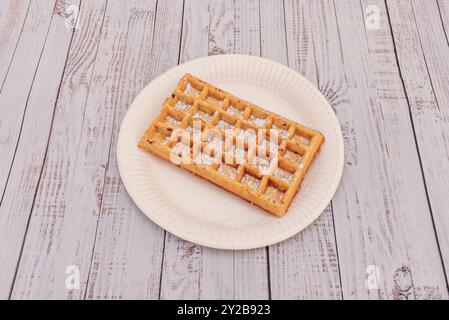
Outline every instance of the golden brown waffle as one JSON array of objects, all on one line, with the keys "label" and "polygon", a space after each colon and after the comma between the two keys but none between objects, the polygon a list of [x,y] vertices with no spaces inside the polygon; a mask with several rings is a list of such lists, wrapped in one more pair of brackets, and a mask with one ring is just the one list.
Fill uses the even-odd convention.
[{"label": "golden brown waffle", "polygon": [[[180,81],[172,96],[166,100],[161,111],[140,140],[139,147],[171,162],[175,159],[177,165],[231,192],[279,217],[285,215],[309,168],[317,155],[325,138],[320,132],[305,127],[236,97],[187,73]],[[201,129],[202,139],[196,143],[192,135],[194,122]],[[244,129],[254,129],[257,135],[243,133]],[[219,134],[207,136],[205,132],[214,132]],[[214,152],[211,143],[218,143]],[[225,133],[234,132],[230,139]],[[255,149],[249,141],[255,141]],[[180,140],[188,134],[187,140]],[[266,133],[258,129],[266,129]],[[269,129],[277,129],[277,133]],[[223,153],[215,151],[220,149]],[[183,158],[184,162],[178,163]]]}]

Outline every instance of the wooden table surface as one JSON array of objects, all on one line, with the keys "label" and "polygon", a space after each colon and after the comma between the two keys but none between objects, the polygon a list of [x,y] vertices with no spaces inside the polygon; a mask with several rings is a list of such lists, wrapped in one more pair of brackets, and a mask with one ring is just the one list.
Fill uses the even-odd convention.
[{"label": "wooden table surface", "polygon": [[[449,242],[449,0],[233,0],[229,1],[169,0],[84,0],[56,1],[0,0],[0,299],[121,299],[126,298],[161,299],[448,299]],[[118,129],[125,112],[135,96],[152,79],[180,63],[198,57],[225,53],[240,53],[265,57],[289,66],[307,77],[329,99],[342,125],[346,149],[344,174],[339,188],[329,207],[314,224],[293,238],[270,247],[248,251],[219,251],[188,243],[166,232],[146,218],[131,201],[120,179],[115,156]]]}]

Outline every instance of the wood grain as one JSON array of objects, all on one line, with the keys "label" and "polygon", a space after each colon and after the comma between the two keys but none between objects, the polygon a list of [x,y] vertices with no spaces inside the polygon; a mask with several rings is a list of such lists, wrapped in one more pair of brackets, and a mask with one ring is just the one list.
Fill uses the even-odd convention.
[{"label": "wood grain", "polygon": [[[0,5],[0,242],[0,299],[313,299],[447,299],[449,264],[448,208],[449,170],[449,0],[207,0],[108,0],[94,1],[72,0],[36,1],[1,0]],[[129,197],[121,181],[116,161],[116,149],[119,126],[129,105],[144,86],[157,76],[178,64],[198,57],[226,53],[238,53],[262,56],[290,66],[314,83],[331,103],[342,125],[345,144],[345,167],[342,182],[331,204],[314,224],[293,238],[267,248],[245,251],[224,251],[205,248],[182,240],[164,231],[144,216]],[[69,290],[65,284],[68,265],[77,265],[80,271],[80,288]],[[66,26],[69,5],[80,5],[79,28],[72,30]],[[374,12],[366,9],[373,4],[380,10],[380,29],[368,29],[364,23]]]},{"label": "wood grain", "polygon": [[5,80],[5,79],[11,65],[12,59],[16,51],[19,39],[23,30],[24,23],[27,16],[30,5],[30,1],[26,1],[4,0],[0,5],[0,94]]},{"label": "wood grain", "polygon": [[6,249],[0,251],[0,267],[2,271],[0,275],[0,297],[7,297],[11,290],[31,210],[41,175],[51,128],[56,99],[58,94],[59,87],[66,63],[73,32],[64,27],[65,18],[54,12],[46,41],[35,77],[26,105],[26,111],[23,121],[21,134],[17,146],[15,157],[8,182],[0,208],[0,241]]},{"label": "wood grain", "polygon": [[180,57],[180,63],[182,63],[206,55],[209,51],[209,26],[210,28],[209,14],[210,2],[204,3],[204,1],[192,0],[184,0],[184,10],[181,40]]},{"label": "wood grain", "polygon": [[[395,54],[395,49],[390,26],[388,22],[387,9],[384,1],[375,2],[381,10],[381,19],[386,22],[380,32],[367,32],[367,36],[371,59],[376,69],[375,76],[376,86],[379,98],[382,104],[382,120],[387,121],[391,118],[397,121],[397,114],[386,112],[392,109],[403,108],[403,118],[398,119],[401,128],[409,127],[406,123],[410,122],[410,140],[401,135],[407,135],[389,127],[385,129],[385,134],[392,135],[398,135],[398,143],[409,144],[415,143],[415,147],[410,154],[415,158],[414,153],[417,153],[418,166],[413,166],[409,170],[420,170],[420,154],[416,145],[416,139],[414,133],[413,122],[410,118],[410,112],[407,116],[406,111],[410,111],[409,105]],[[415,186],[413,191],[423,195],[422,200],[425,204],[421,212],[427,212],[416,217],[417,224],[412,226],[415,236],[419,235],[419,226],[428,226],[428,231],[422,242],[414,245],[416,252],[415,256],[410,255],[411,259],[416,259],[422,262],[413,266],[413,274],[414,297],[418,299],[433,299],[447,296],[447,288],[438,286],[445,277],[444,273],[440,266],[441,257],[433,228],[432,213],[426,200],[426,187],[421,171],[416,174],[416,179],[405,182]],[[429,276],[425,262],[427,257],[429,264],[432,260],[436,272]],[[424,255],[426,249],[430,250],[430,243],[436,243],[432,255],[426,252],[426,258],[416,258]],[[401,290],[392,293],[394,298],[404,298]],[[407,176],[408,172],[400,172],[397,178],[401,179],[401,175]],[[369,6],[368,1],[361,1],[365,6]],[[397,165],[396,170],[404,167],[403,163],[401,166]],[[405,240],[412,242],[414,238],[411,232],[412,238]],[[404,145],[404,155],[407,148]],[[415,185],[413,181],[421,182]]]},{"label": "wood grain", "polygon": [[[267,299],[269,295],[268,288],[268,267],[265,249],[242,251],[225,251],[209,249],[187,242],[167,233],[162,278],[161,299]],[[184,24],[181,45],[181,53],[180,60],[184,61],[206,55],[229,53],[260,53],[259,10],[258,1],[237,1],[231,5],[229,1],[209,1],[207,8],[201,1],[186,1],[184,12]],[[208,46],[191,46],[187,43],[195,35],[196,41],[202,43],[208,43]]]},{"label": "wood grain", "polygon": [[[0,130],[0,152],[2,155],[2,160],[0,163],[0,194],[3,194],[9,176],[10,170],[14,157],[18,139],[21,131],[23,119],[26,109],[27,101],[30,90],[33,83],[36,70],[39,63],[50,25],[53,13],[54,1],[47,1],[45,2],[32,2],[22,29],[21,35],[10,66],[5,71],[5,79],[2,85],[0,93]],[[21,83],[21,90],[17,93],[17,84]],[[8,58],[7,51],[3,57]],[[4,64],[9,64],[6,60]]]},{"label": "wood grain", "polygon": [[[53,125],[45,163],[34,205],[12,294],[13,299],[26,298],[74,298],[82,296],[84,291],[91,259],[92,243],[94,238],[97,219],[97,186],[101,187],[100,180],[104,164],[100,163],[106,146],[100,144],[108,138],[106,125],[111,124],[108,120],[112,110],[104,105],[110,97],[106,92],[107,88],[111,88],[111,81],[116,73],[115,65],[117,54],[121,50],[112,50],[111,46],[113,42],[108,37],[121,34],[119,30],[102,31],[105,2],[93,2],[87,1],[82,3],[80,29],[75,32],[56,106]],[[68,290],[65,285],[66,276],[65,272],[68,265],[79,265],[81,281],[83,290]],[[112,59],[105,54],[115,52],[110,65],[106,62],[96,64],[101,58]],[[91,84],[96,90],[92,92],[88,91]],[[108,80],[105,69],[110,71]],[[96,60],[97,48],[100,53]]]},{"label": "wood grain", "polygon": [[437,0],[437,4],[441,21],[443,25],[445,37],[448,44],[449,46],[449,1],[447,0]]},{"label": "wood grain", "polygon": [[127,109],[140,90],[155,77],[176,64],[178,58],[179,40],[174,40],[172,36],[180,34],[182,13],[182,1],[156,1],[144,1],[139,0],[133,3],[129,24],[129,29],[121,81],[119,87],[109,164],[106,173],[105,186],[98,229],[89,282],[87,299],[158,299],[164,241],[164,231],[149,220],[135,205],[128,195],[121,181],[116,160],[116,149],[119,127]]},{"label": "wood grain", "polygon": [[20,38],[30,5],[30,1],[26,1],[4,0],[0,5],[0,92],[9,69]]},{"label": "wood grain", "polygon": [[[445,42],[446,35],[439,20],[431,17],[439,18],[437,3],[417,1],[409,2],[387,2],[401,73],[409,102],[417,143],[419,148],[424,178],[426,183],[428,196],[440,247],[447,274],[449,270],[449,239],[447,231],[449,227],[449,219],[447,215],[447,208],[449,200],[446,195],[449,188],[449,130],[449,96],[449,47]],[[448,2],[440,1],[441,5]],[[410,21],[417,22],[412,24],[408,23]]]},{"label": "wood grain", "polygon": [[[332,214],[332,210],[329,206],[316,222],[301,233],[294,237],[271,247],[269,252],[271,293],[272,299],[341,299],[340,283]],[[261,1],[262,50],[263,56],[288,65],[301,72],[313,83],[317,83],[316,74],[314,64],[315,56],[312,43],[313,29],[308,2],[286,1],[284,5],[280,3],[275,4],[271,1]]]},{"label": "wood grain", "polygon": [[222,0],[216,1],[209,1],[208,6],[209,17],[208,48],[208,55],[213,55],[229,53],[235,53],[235,6],[233,1]]},{"label": "wood grain", "polygon": [[[348,153],[342,182],[333,202],[342,286],[344,298],[400,299],[447,298],[447,293],[444,276],[425,192],[424,183],[420,172],[418,152],[414,147],[415,143],[407,105],[396,65],[390,53],[394,51],[385,17],[385,9],[382,1],[377,2],[381,15],[381,30],[367,30],[364,25],[365,4],[351,1],[335,1],[334,6],[335,17],[329,16],[330,29],[339,31],[338,35],[324,39],[322,43],[340,40],[340,50],[333,51],[332,61],[343,61],[343,72],[346,81],[347,91],[345,98],[336,109],[343,126]],[[377,281],[368,275],[373,268],[378,268],[379,276]],[[317,67],[325,65],[317,60]]]}]

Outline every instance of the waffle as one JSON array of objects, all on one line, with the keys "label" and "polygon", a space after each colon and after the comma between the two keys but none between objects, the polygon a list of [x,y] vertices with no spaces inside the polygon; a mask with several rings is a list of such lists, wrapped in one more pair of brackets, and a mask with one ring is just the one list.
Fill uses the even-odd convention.
[{"label": "waffle", "polygon": [[169,161],[225,189],[279,217],[284,216],[299,189],[304,177],[324,142],[324,136],[319,132],[303,126],[234,96],[187,73],[181,79],[172,95],[165,102],[159,114],[146,131],[138,145],[142,149],[153,153],[161,158]]}]

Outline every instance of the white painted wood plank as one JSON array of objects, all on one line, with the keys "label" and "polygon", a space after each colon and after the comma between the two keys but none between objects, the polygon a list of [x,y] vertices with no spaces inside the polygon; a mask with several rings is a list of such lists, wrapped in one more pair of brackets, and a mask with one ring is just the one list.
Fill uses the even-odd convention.
[{"label": "white painted wood plank", "polygon": [[288,65],[286,27],[284,5],[284,1],[268,0],[260,0],[260,27],[261,55],[265,58],[273,60],[285,65]]},{"label": "white painted wood plank", "polygon": [[180,57],[180,63],[182,63],[202,56],[207,55],[209,46],[208,38],[209,36],[209,2],[194,0],[184,0],[184,16],[183,20],[182,33]]},{"label": "white painted wood plank", "polygon": [[[75,33],[58,99],[47,155],[20,262],[12,294],[13,299],[34,298],[48,299],[55,298],[80,298],[84,296],[98,217],[98,206],[101,199],[102,181],[108,154],[114,102],[116,96],[115,91],[123,53],[126,7],[111,3],[107,10],[107,16],[104,20],[105,1],[97,2],[86,1],[82,3],[80,28]],[[73,264],[79,267],[81,289],[68,290],[65,285],[66,277],[66,267]]]},{"label": "white painted wood plank", "polygon": [[[59,99],[49,152],[30,224],[30,235],[25,244],[13,298],[48,297],[82,298],[86,290],[88,255],[94,248],[87,298],[154,298],[158,296],[163,231],[146,219],[134,206],[121,185],[115,163],[115,142],[117,127],[130,101],[145,83],[177,62],[172,35],[180,33],[178,20],[178,31],[166,27],[167,18],[157,23],[154,43],[159,43],[154,60],[149,57],[150,40],[144,29],[151,33],[151,15],[145,11],[131,13],[115,12],[114,19],[129,14],[127,22],[134,26],[126,44],[138,43],[139,49],[126,56],[123,39],[114,47],[112,39],[121,32],[104,35],[99,52],[115,52],[116,59],[101,57],[94,61],[102,16],[101,5],[85,1],[82,10],[82,28],[76,33]],[[319,86],[332,103],[343,125],[347,150],[345,178],[334,202],[339,253],[342,260],[344,298],[448,298],[444,275],[437,262],[439,258],[419,166],[411,125],[407,120],[407,101],[400,82],[383,1],[374,1],[382,10],[382,29],[377,33],[364,33],[362,11],[369,2],[339,1],[322,1],[310,3],[286,2],[299,16],[287,10],[288,62],[311,80],[317,77]],[[413,7],[407,2],[396,2],[392,22],[404,84],[408,94],[432,210],[443,254],[447,237],[444,211],[446,195],[440,195],[447,187],[447,125],[447,79],[447,47],[443,41],[441,21],[435,19],[437,6],[414,0]],[[266,256],[264,250],[242,253],[201,248],[168,235],[161,297],[224,298],[267,297]],[[273,298],[340,297],[336,274],[338,270],[333,239],[331,213],[329,208],[317,223],[293,239],[270,249],[271,270]],[[259,54],[254,33],[246,32],[256,26],[254,2],[238,3],[232,14],[214,2],[210,21],[208,11],[194,12],[200,20],[185,19],[182,43],[181,62],[200,55],[230,52]],[[25,213],[42,163],[42,153],[31,154],[42,149],[44,144],[40,139],[31,150],[25,150],[31,142],[20,142],[1,212],[6,207]],[[28,138],[33,119],[44,117],[35,138],[45,137],[49,110],[37,115],[39,100],[50,102],[55,91],[46,88],[53,86],[58,73],[53,73],[48,84],[39,81],[50,59],[59,57],[46,52],[46,44],[25,115],[22,137]],[[272,40],[262,32],[262,55],[281,61],[287,57],[270,44],[282,45],[283,41],[276,36],[282,28],[265,24],[262,4],[260,26],[275,33]],[[73,263],[81,266],[82,291],[65,292],[65,265]],[[380,289],[368,291],[365,286],[365,267],[371,264],[380,266]],[[105,129],[91,141],[87,124],[106,118],[92,127]],[[105,107],[94,115],[96,104],[105,106],[105,95],[110,109],[116,106],[115,127],[111,110]],[[23,178],[30,191],[19,203],[17,188],[24,187]],[[173,5],[164,2],[162,17],[168,17]],[[96,148],[98,155],[82,155],[77,152]],[[92,70],[95,93],[87,94]],[[96,241],[93,237],[99,210],[103,215],[99,219]],[[104,147],[111,134],[113,141],[110,151]],[[32,162],[29,174],[18,172]],[[100,210],[96,201],[96,190],[103,204]],[[83,210],[73,202],[80,200],[86,206]],[[82,176],[92,178],[82,181],[85,190],[80,190]],[[53,23],[46,43],[51,42]],[[315,253],[314,246],[327,246]],[[417,26],[410,22],[416,14]],[[116,70],[124,60],[122,72]],[[88,112],[84,114],[85,99]],[[436,150],[444,154],[435,156]]]},{"label": "white painted wood plank", "polygon": [[[436,242],[416,149],[406,101],[400,86],[398,74],[392,61],[381,61],[393,48],[386,35],[389,27],[385,20],[385,9],[380,1],[378,5],[384,17],[381,21],[385,39],[377,43],[370,30],[365,30],[363,13],[365,8],[358,2],[341,0],[331,3],[323,0],[323,6],[327,7],[327,28],[320,23],[324,35],[323,41],[315,45],[317,52],[339,39],[341,47],[325,56],[316,55],[319,70],[324,64],[318,58],[330,59],[329,64],[337,65],[343,60],[342,70],[346,81],[337,92],[341,100],[336,110],[343,125],[346,148],[346,165],[341,185],[333,201],[333,206],[343,294],[344,299],[365,298],[376,299],[393,298],[398,299],[447,298],[445,280]],[[371,265],[379,268],[379,280],[370,282],[374,284],[370,288],[366,286],[367,274]],[[385,82],[392,86],[387,96]],[[322,79],[326,74],[326,69],[319,72]]]},{"label": "white painted wood plank", "polygon": [[[384,1],[379,0],[373,1],[362,0],[362,6],[366,8],[370,5],[375,4],[381,9],[381,29],[375,32],[369,31],[367,33],[368,46],[370,54],[371,64],[375,71],[374,76],[375,85],[381,106],[382,113],[381,118],[377,121],[382,121],[388,124],[398,119],[397,114],[388,111],[397,109],[409,111],[409,105],[397,63],[394,44],[391,34],[391,27],[388,20],[387,12],[387,8]],[[413,273],[413,280],[414,292],[409,294],[405,288],[395,285],[393,292],[393,298],[406,298],[407,295],[413,296],[417,299],[438,298],[441,291],[445,297],[447,294],[444,282],[444,271],[436,272],[430,278],[427,274],[427,265],[421,265],[417,264],[414,268]],[[428,205],[423,207],[427,210],[428,215],[420,215],[416,218],[417,224],[411,227],[415,229],[415,237],[419,236],[419,226],[430,226],[428,235],[423,240],[422,245],[415,245],[418,252],[424,253],[427,249],[436,251],[436,256],[439,257],[438,249],[434,232],[430,231],[433,223],[431,214]],[[409,149],[415,139],[413,135],[413,126],[409,115],[399,119],[401,128],[407,128],[407,122],[411,123],[412,128],[406,131],[411,133],[412,139],[408,140],[402,137],[398,134],[398,130],[387,125],[384,131],[384,135],[398,135],[404,147],[410,143]],[[416,191],[421,192],[425,195],[425,184],[421,172],[416,174],[415,181],[421,180],[424,187],[419,186],[415,187]],[[399,171],[396,165],[399,175],[408,175],[407,171]],[[437,260],[432,262],[441,270],[439,267],[440,261]],[[438,278],[443,279],[443,282],[438,283]],[[433,257],[429,254],[428,261]],[[405,154],[405,149],[399,151]],[[407,240],[412,242],[415,238]],[[388,155],[393,156],[392,151]],[[427,199],[423,195],[422,200]],[[414,152],[417,149],[415,144]],[[418,154],[418,164],[420,159]],[[408,183],[412,183],[411,179]]]},{"label": "white painted wood plank", "polygon": [[270,267],[271,289],[273,299],[312,299],[327,300],[342,299],[339,277],[338,263],[333,232],[332,213],[329,206],[317,221],[302,232],[295,236],[281,243],[270,247]]},{"label": "white painted wood plank", "polygon": [[[166,233],[166,240],[162,273],[161,292],[161,299],[199,299],[203,298],[216,299],[232,298],[234,294],[234,283],[233,279],[234,269],[233,252],[209,249],[180,239],[173,235]],[[181,48],[189,48],[189,50],[181,50],[180,61],[186,61],[209,54],[218,54],[228,52],[233,49],[234,42],[233,35],[233,8],[229,9],[223,1],[209,1],[206,7],[204,1],[194,0],[186,0],[184,10],[184,20],[181,44]],[[190,46],[188,40],[195,37],[196,46]]]},{"label": "white painted wood plank", "polygon": [[[341,292],[332,213],[330,205],[315,223],[296,236],[269,248],[271,294],[273,299],[341,299]],[[312,36],[320,37],[322,35],[314,33],[313,22],[310,18],[312,9],[321,12],[320,8],[315,7],[317,2],[301,1],[285,1],[285,8],[282,3],[264,0],[261,4],[262,52],[264,57],[268,57],[288,65],[289,61],[293,67],[300,71],[305,72],[305,76],[313,83],[317,83],[314,65],[315,56],[313,51]],[[289,49],[287,56],[287,45]]]},{"label": "white painted wood plank", "polygon": [[7,74],[13,56],[17,46],[28,11],[30,1],[3,0],[0,4],[0,92]]},{"label": "white painted wood plank", "polygon": [[[165,72],[174,67],[178,64],[180,46],[179,44],[181,35],[182,23],[182,16],[184,3],[183,0],[178,0],[172,1],[168,0],[160,1],[158,0],[158,8],[156,14],[156,24],[154,34],[153,47],[153,51],[152,53],[154,61],[151,65],[150,74],[151,72],[151,79]],[[170,23],[167,28],[167,21],[171,19]]]},{"label": "white painted wood plank", "polygon": [[[34,80],[34,76],[36,71],[49,29],[53,13],[54,1],[47,1],[43,2],[32,2],[30,6],[26,21],[10,67],[0,92],[0,153],[2,157],[0,164],[0,194],[3,194],[7,182],[17,143],[20,133],[24,114],[29,93]],[[20,90],[16,87],[20,84]]]},{"label": "white painted wood plank", "polygon": [[449,1],[447,0],[437,0],[441,21],[443,24],[443,26],[445,33],[446,42],[449,44]]},{"label": "white painted wood plank", "polygon": [[285,2],[285,12],[284,10],[286,26],[288,60],[289,66],[299,72],[307,78],[314,82],[316,78],[316,69],[314,57],[315,56],[310,29],[311,17],[307,14],[310,12],[309,5],[306,1],[302,0],[301,1],[287,0]]},{"label": "white painted wood plank", "polygon": [[[26,112],[23,122],[23,126],[10,176],[0,208],[0,242],[2,246],[0,254],[0,299],[8,298],[13,282],[26,230],[43,165],[59,87],[62,77],[73,32],[64,28],[65,18],[55,13],[52,18],[51,25],[35,78],[27,103]],[[71,3],[77,4],[78,0]],[[64,2],[65,6],[70,4]]]},{"label": "white painted wood plank", "polygon": [[235,43],[234,35],[235,33],[235,9],[233,1],[222,0],[216,1],[209,0],[208,8],[209,14],[208,53],[209,55],[213,55],[229,53],[234,53]]},{"label": "white painted wood plank", "polygon": [[[206,248],[187,242],[167,233],[163,268],[161,294],[161,299],[264,299],[268,298],[267,262],[265,249],[233,252]],[[259,13],[257,1],[236,1],[235,4],[228,1],[210,1],[206,7],[201,1],[187,0],[185,4],[183,33],[181,47],[181,62],[209,54],[238,53],[259,55],[260,49],[259,26]],[[189,46],[189,40],[195,37],[195,46]]]},{"label": "white painted wood plank", "polygon": [[[177,64],[179,49],[179,40],[175,37],[181,33],[182,1],[157,1],[157,14],[156,18],[156,1],[138,0],[134,5],[133,14],[130,21],[125,58],[119,90],[109,165],[106,174],[106,181],[90,278],[87,299],[158,299],[159,293],[164,237],[164,231],[149,220],[133,203],[121,182],[116,161],[116,146],[119,127],[129,105],[142,88],[157,75]],[[163,58],[164,63],[155,62]]]},{"label": "white painted wood plank", "polygon": [[234,20],[235,18],[234,33],[234,52],[237,53],[251,55],[260,56],[260,11],[259,0],[239,0],[234,3],[235,7]]},{"label": "white painted wood plank", "polygon": [[[429,198],[440,247],[447,275],[449,271],[449,238],[448,234],[449,222],[447,211],[449,204],[447,193],[449,186],[449,111],[447,107],[449,103],[449,47],[445,42],[446,35],[439,20],[438,7],[433,3],[420,1],[406,2],[387,1],[401,72],[411,109],[411,114],[413,121]],[[448,1],[440,1],[443,17],[447,17],[444,11]]]}]

